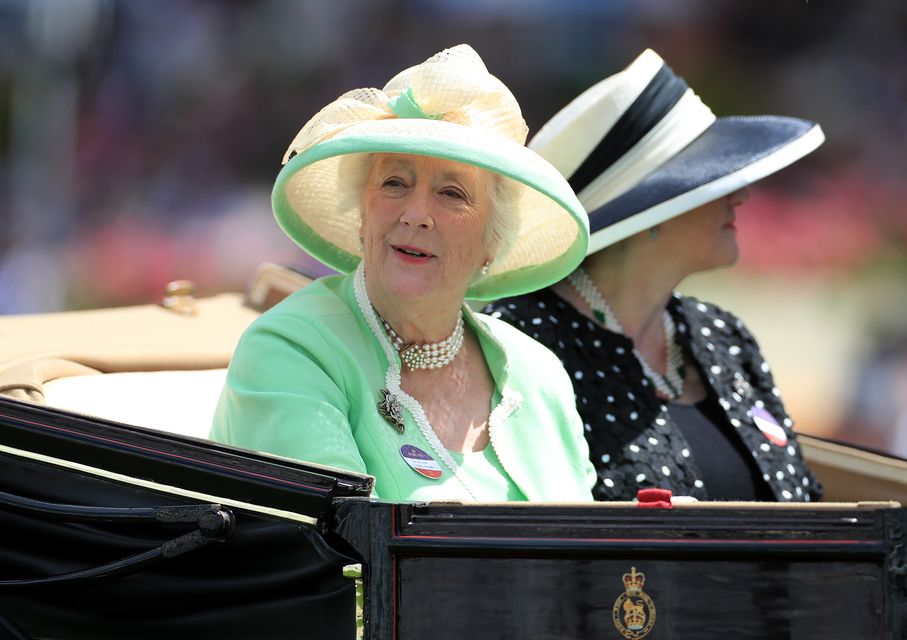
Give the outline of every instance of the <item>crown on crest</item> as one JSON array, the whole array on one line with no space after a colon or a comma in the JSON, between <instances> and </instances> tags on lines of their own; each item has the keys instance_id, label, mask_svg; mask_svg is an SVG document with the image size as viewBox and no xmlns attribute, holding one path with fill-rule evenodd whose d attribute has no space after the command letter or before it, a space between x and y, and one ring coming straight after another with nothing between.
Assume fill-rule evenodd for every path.
<instances>
[{"instance_id":1,"label":"crown on crest","mask_svg":"<svg viewBox=\"0 0 907 640\"><path fill-rule=\"evenodd\" d=\"M643 586L645 582L645 573L637 572L635 566L631 568L631 572L623 574L623 581L627 594L637 594L642 591Z\"/></svg>"}]
</instances>

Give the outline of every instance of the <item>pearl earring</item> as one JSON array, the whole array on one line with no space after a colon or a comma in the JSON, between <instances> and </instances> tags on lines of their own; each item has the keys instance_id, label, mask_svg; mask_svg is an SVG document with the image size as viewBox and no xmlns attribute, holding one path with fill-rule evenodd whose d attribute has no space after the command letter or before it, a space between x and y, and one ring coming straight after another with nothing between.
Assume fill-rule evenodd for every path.
<instances>
[{"instance_id":1,"label":"pearl earring","mask_svg":"<svg viewBox=\"0 0 907 640\"><path fill-rule=\"evenodd\" d=\"M487 276L489 269L490 263L487 259L483 264L480 271L482 276Z\"/></svg>"}]
</instances>

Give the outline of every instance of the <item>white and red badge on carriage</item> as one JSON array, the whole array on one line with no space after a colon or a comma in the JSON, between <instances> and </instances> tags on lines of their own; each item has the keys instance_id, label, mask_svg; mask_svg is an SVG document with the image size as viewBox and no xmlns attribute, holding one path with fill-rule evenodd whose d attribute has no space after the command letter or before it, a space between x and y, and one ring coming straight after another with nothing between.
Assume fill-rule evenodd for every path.
<instances>
[{"instance_id":1,"label":"white and red badge on carriage","mask_svg":"<svg viewBox=\"0 0 907 640\"><path fill-rule=\"evenodd\" d=\"M440 478L442 474L442 470L439 464L428 454L422 450L409 444L401 446L400 451L401 455L406 463L419 474L431 479L436 479Z\"/></svg>"},{"instance_id":2,"label":"white and red badge on carriage","mask_svg":"<svg viewBox=\"0 0 907 640\"><path fill-rule=\"evenodd\" d=\"M754 422L764 436L773 444L777 446L786 446L788 441L785 431L771 413L760 407L753 407L751 411Z\"/></svg>"}]
</instances>

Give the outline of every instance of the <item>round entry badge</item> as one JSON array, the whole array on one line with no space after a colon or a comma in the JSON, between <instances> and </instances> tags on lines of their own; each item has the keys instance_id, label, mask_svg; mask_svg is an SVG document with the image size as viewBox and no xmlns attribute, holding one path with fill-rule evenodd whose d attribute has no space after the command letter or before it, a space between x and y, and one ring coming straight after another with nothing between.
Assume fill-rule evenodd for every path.
<instances>
[{"instance_id":1,"label":"round entry badge","mask_svg":"<svg viewBox=\"0 0 907 640\"><path fill-rule=\"evenodd\" d=\"M777 446L783 446L787 445L788 439L783 429L772 415L764 409L759 407L753 407L751 411L754 422L764 436L773 444Z\"/></svg>"},{"instance_id":2,"label":"round entry badge","mask_svg":"<svg viewBox=\"0 0 907 640\"><path fill-rule=\"evenodd\" d=\"M441 477L442 473L441 467L432 457L422 450L409 444L401 446L400 451L401 455L406 463L419 474L425 477L435 480Z\"/></svg>"}]
</instances>

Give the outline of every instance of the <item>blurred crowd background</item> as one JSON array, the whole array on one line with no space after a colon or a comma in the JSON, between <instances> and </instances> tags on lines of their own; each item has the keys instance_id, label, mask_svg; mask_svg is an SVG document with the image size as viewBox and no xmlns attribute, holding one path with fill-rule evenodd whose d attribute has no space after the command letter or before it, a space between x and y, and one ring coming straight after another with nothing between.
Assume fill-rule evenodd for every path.
<instances>
[{"instance_id":1,"label":"blurred crowd background","mask_svg":"<svg viewBox=\"0 0 907 640\"><path fill-rule=\"evenodd\" d=\"M816 120L826 130L826 145L792 167L758 184L737 219L743 259L735 268L692 278L683 290L728 307L745 319L761 342L799 430L907 455L907 2L876 0L870 4L839 0L287 0L0 0L0 313L32 313L158 301L168 280L194 279L201 295L244 289L256 265L267 260L325 272L284 238L271 217L269 195L284 149L304 122L322 106L350 87L380 86L397 71L457 43L469 42L519 99L532 134L567 101L601 78L624 67L647 46L658 51L718 115L776 113Z\"/></svg>"}]
</instances>

